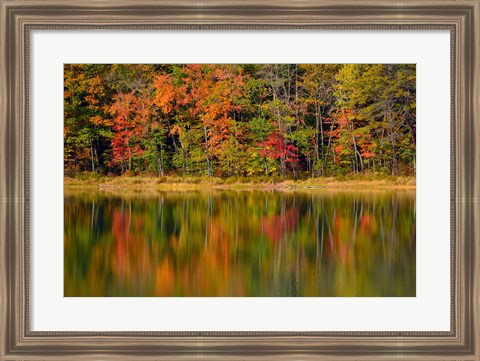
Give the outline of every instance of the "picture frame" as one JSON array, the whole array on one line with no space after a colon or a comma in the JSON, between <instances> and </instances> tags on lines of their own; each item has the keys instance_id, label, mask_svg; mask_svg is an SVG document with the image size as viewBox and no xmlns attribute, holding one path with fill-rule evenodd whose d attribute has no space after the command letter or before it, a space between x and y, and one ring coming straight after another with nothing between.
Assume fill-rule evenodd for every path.
<instances>
[{"instance_id":1,"label":"picture frame","mask_svg":"<svg viewBox=\"0 0 480 361\"><path fill-rule=\"evenodd\" d=\"M23 1L16 0L0 0L1 11L0 124L0 205L1 209L0 226L0 360L97 359L214 360L275 359L334 360L341 359L480 360L480 294L479 193L480 158L476 144L479 140L479 70L480 0L440 1L419 0L394 2L385 0L365 1L304 0L300 2L279 1L272 3L263 0L178 2L156 0L124 1L91 0L71 2L67 0ZM29 34L33 29L190 29L194 30L223 29L298 29L407 30L450 30L451 42L451 163L451 329L447 332L205 332L194 331L174 332L61 332L31 331L29 321L30 184L29 141Z\"/></svg>"}]
</instances>

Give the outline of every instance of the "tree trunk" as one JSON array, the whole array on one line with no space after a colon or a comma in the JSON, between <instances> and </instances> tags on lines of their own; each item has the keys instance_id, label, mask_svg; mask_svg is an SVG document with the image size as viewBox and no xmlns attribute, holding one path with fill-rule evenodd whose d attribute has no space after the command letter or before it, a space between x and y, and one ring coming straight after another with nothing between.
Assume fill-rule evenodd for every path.
<instances>
[{"instance_id":1,"label":"tree trunk","mask_svg":"<svg viewBox=\"0 0 480 361\"><path fill-rule=\"evenodd\" d=\"M284 177L285 177L286 173L286 167L285 160L285 156L281 156L280 158L281 164L281 176Z\"/></svg>"},{"instance_id":2,"label":"tree trunk","mask_svg":"<svg viewBox=\"0 0 480 361\"><path fill-rule=\"evenodd\" d=\"M331 143L333 128L333 124L332 122L330 129L330 130L327 147L326 151L322 160L322 167L323 169L327 167L328 158L328 154L331 148ZM332 152L333 156L333 161L335 165L335 152L334 149Z\"/></svg>"},{"instance_id":3,"label":"tree trunk","mask_svg":"<svg viewBox=\"0 0 480 361\"><path fill-rule=\"evenodd\" d=\"M129 172L131 172L132 168L132 152L130 146L129 148L129 152L128 167Z\"/></svg>"},{"instance_id":4,"label":"tree trunk","mask_svg":"<svg viewBox=\"0 0 480 361\"><path fill-rule=\"evenodd\" d=\"M212 175L211 161L210 160L208 148L208 141L207 130L206 126L204 126L204 130L205 148L205 152L207 167L207 171L208 177L211 177Z\"/></svg>"},{"instance_id":5,"label":"tree trunk","mask_svg":"<svg viewBox=\"0 0 480 361\"><path fill-rule=\"evenodd\" d=\"M183 148L183 144L181 148L182 156L182 170L183 174L189 174L189 169L187 165L187 150Z\"/></svg>"},{"instance_id":6,"label":"tree trunk","mask_svg":"<svg viewBox=\"0 0 480 361\"><path fill-rule=\"evenodd\" d=\"M318 175L323 175L325 170L324 168L324 164L323 160L324 156L323 144L324 144L323 121L321 113L321 109L317 99L315 99L315 108L316 130L316 135L315 133L316 141L316 145L315 149L317 158L316 161L321 163L321 168L318 172ZM320 134L320 139L318 138Z\"/></svg>"},{"instance_id":7,"label":"tree trunk","mask_svg":"<svg viewBox=\"0 0 480 361\"><path fill-rule=\"evenodd\" d=\"M90 146L91 154L91 160L92 172L95 172L94 157L93 145L91 142Z\"/></svg>"},{"instance_id":8,"label":"tree trunk","mask_svg":"<svg viewBox=\"0 0 480 361\"><path fill-rule=\"evenodd\" d=\"M360 162L360 169L362 173L364 169L363 160L357 146L355 138L352 131L352 138L354 146L355 156L355 160L358 156L358 158ZM356 163L356 160L355 161ZM357 169L358 171L358 168Z\"/></svg>"},{"instance_id":9,"label":"tree trunk","mask_svg":"<svg viewBox=\"0 0 480 361\"><path fill-rule=\"evenodd\" d=\"M398 174L398 162L396 153L395 142L395 135L394 130L393 119L391 114L390 112L389 117L390 135L390 139L392 150L392 175L394 175L394 176Z\"/></svg>"},{"instance_id":10,"label":"tree trunk","mask_svg":"<svg viewBox=\"0 0 480 361\"><path fill-rule=\"evenodd\" d=\"M157 162L157 171L160 176L163 176L164 174L163 155L163 148L161 144L157 144L156 146L157 150L157 156L156 154Z\"/></svg>"}]
</instances>

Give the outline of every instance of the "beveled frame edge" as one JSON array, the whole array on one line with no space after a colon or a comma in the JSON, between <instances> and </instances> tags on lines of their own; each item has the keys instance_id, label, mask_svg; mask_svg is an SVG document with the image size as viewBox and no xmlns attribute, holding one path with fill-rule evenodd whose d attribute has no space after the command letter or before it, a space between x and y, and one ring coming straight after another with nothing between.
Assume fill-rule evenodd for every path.
<instances>
[{"instance_id":1,"label":"beveled frame edge","mask_svg":"<svg viewBox=\"0 0 480 361\"><path fill-rule=\"evenodd\" d=\"M100 357L104 359L199 359L243 359L247 356L265 359L272 357L280 359L300 356L304 359L387 359L391 358L420 359L479 360L479 282L478 216L479 212L479 161L475 144L479 139L479 0L462 0L454 2L425 0L400 2L378 1L360 1L308 0L293 4L283 0L273 5L261 0L252 0L233 2L208 1L196 3L151 0L135 2L98 0L69 2L65 0L26 1L0 0L1 31L0 46L0 210L0 360L49 358L92 359ZM300 28L304 27L336 29L450 29L452 36L452 151L452 241L452 327L450 332L315 332L303 333L281 332L113 332L107 333L85 332L29 332L28 291L28 214L29 210L28 67L29 31L33 29L64 29L72 26L76 28L148 28L223 29Z\"/></svg>"}]
</instances>

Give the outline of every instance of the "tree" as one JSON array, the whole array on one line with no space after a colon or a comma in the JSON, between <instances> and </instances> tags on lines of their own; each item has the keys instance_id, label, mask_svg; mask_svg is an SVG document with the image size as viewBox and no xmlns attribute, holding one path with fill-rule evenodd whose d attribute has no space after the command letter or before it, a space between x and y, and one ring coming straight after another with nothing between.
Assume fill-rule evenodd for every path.
<instances>
[{"instance_id":1,"label":"tree","mask_svg":"<svg viewBox=\"0 0 480 361\"><path fill-rule=\"evenodd\" d=\"M120 165L122 174L127 169L131 172L135 170L131 162L136 161L140 170L148 170L153 163L157 174L164 175L164 162L163 158L166 128L159 116L153 95L154 91L153 83L154 75L154 68L150 65L140 65L132 66L118 65L113 68L114 72L110 76L111 85L119 92L113 98L113 103L107 107L108 113L113 116L113 125L114 135L112 140L113 154L112 163Z\"/></svg>"},{"instance_id":2,"label":"tree","mask_svg":"<svg viewBox=\"0 0 480 361\"><path fill-rule=\"evenodd\" d=\"M415 65L402 64L165 64L71 64L64 67L64 147L65 172L69 174L85 171L107 174L143 173L221 176L279 176L283 177L324 176L346 173L378 172L395 175L413 174L415 169L416 123Z\"/></svg>"},{"instance_id":3,"label":"tree","mask_svg":"<svg viewBox=\"0 0 480 361\"><path fill-rule=\"evenodd\" d=\"M313 113L315 122L314 147L314 158L309 153L309 158L314 160L314 164L312 168L312 174L320 175L324 174L329 150L331 146L331 137L325 145L325 120L334 110L335 105L334 86L336 82L336 75L341 66L334 64L327 64L320 66L317 64L304 64L300 66L304 72L302 78L302 86L305 92L304 102L308 108L310 113Z\"/></svg>"},{"instance_id":4,"label":"tree","mask_svg":"<svg viewBox=\"0 0 480 361\"><path fill-rule=\"evenodd\" d=\"M109 150L109 143L112 137L111 123L105 112L105 107L111 99L112 91L104 80L110 66L100 65L88 65L66 64L64 70L64 159L66 172L89 171L95 172L104 169L104 160Z\"/></svg>"}]
</instances>

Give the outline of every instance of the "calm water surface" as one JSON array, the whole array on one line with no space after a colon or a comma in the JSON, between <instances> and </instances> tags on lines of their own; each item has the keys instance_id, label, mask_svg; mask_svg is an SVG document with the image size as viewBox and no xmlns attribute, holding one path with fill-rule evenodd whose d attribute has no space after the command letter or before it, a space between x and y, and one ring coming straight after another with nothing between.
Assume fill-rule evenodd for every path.
<instances>
[{"instance_id":1,"label":"calm water surface","mask_svg":"<svg viewBox=\"0 0 480 361\"><path fill-rule=\"evenodd\" d=\"M65 191L64 256L64 296L362 296L415 296L416 285L415 212L415 191L327 192L318 190L295 192L267 191L217 191L203 192L87 192Z\"/></svg>"}]
</instances>

